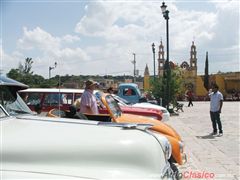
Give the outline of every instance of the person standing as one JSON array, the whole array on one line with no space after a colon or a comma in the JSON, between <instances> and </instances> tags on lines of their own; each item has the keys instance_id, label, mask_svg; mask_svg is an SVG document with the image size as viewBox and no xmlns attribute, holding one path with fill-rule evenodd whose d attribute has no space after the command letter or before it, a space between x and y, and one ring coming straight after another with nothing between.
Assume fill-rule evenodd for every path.
<instances>
[{"instance_id":1,"label":"person standing","mask_svg":"<svg viewBox=\"0 0 240 180\"><path fill-rule=\"evenodd\" d=\"M99 114L97 102L97 100L93 92L97 87L98 83L90 79L85 82L85 87L86 85L84 92L81 97L80 106L80 111L81 113L94 114Z\"/></svg>"},{"instance_id":2,"label":"person standing","mask_svg":"<svg viewBox=\"0 0 240 180\"><path fill-rule=\"evenodd\" d=\"M213 130L212 135L217 135L217 127L218 125L219 132L219 136L222 136L223 134L222 126L220 118L220 114L222 109L223 101L223 97L222 93L218 90L219 88L217 84L213 84L212 86L212 90L211 92L211 88L209 93L210 101L210 115L212 123L212 126Z\"/></svg>"},{"instance_id":3,"label":"person standing","mask_svg":"<svg viewBox=\"0 0 240 180\"><path fill-rule=\"evenodd\" d=\"M186 96L189 102L188 105L189 108L191 104L192 107L193 106L193 102L192 104L193 98L193 94L191 90L188 90L186 94Z\"/></svg>"}]
</instances>

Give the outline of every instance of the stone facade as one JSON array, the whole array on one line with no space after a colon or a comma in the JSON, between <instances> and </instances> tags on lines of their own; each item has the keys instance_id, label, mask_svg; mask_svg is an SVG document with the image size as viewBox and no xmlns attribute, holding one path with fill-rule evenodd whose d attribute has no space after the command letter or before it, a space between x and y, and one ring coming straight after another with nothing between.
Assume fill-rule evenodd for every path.
<instances>
[{"instance_id":1,"label":"stone facade","mask_svg":"<svg viewBox=\"0 0 240 180\"><path fill-rule=\"evenodd\" d=\"M181 70L184 81L182 89L188 90L191 89L195 96L195 100L202 100L206 99L206 95L208 94L207 90L204 87L204 75L197 75L198 66L197 61L197 53L196 46L193 41L191 46L190 49L190 57L189 62L185 61L183 61L180 65ZM220 73L209 75L209 82L210 86L213 83L217 83L219 87L219 89L223 94L226 99L229 98L231 99L233 96L235 94L240 96L240 72L230 72L228 73ZM161 40L159 47L158 58L158 77L162 77L164 73L164 66L165 60L164 56L165 52L164 51L164 47ZM144 89L145 91L149 90L149 80L150 76L148 67L146 66L144 74ZM170 61L170 67L173 68L177 65L174 62Z\"/></svg>"}]
</instances>

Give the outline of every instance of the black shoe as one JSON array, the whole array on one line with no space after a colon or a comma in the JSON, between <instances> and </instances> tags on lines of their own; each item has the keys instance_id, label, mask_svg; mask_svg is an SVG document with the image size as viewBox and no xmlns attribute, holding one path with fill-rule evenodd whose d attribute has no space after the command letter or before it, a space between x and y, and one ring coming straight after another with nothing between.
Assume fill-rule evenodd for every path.
<instances>
[{"instance_id":1,"label":"black shoe","mask_svg":"<svg viewBox=\"0 0 240 180\"><path fill-rule=\"evenodd\" d=\"M209 135L217 135L217 132L213 132Z\"/></svg>"},{"instance_id":2,"label":"black shoe","mask_svg":"<svg viewBox=\"0 0 240 180\"><path fill-rule=\"evenodd\" d=\"M221 130L219 133L219 136L223 136L223 132Z\"/></svg>"}]
</instances>

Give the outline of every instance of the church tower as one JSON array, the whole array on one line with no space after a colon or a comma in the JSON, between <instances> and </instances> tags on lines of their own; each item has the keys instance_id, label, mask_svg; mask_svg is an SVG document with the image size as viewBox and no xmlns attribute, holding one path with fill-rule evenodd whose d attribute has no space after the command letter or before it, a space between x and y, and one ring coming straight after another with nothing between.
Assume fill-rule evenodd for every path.
<instances>
[{"instance_id":1,"label":"church tower","mask_svg":"<svg viewBox=\"0 0 240 180\"><path fill-rule=\"evenodd\" d=\"M165 59L164 58L164 47L162 43L162 41L160 41L160 43L158 55L158 76L161 77L163 76L164 70Z\"/></svg>"},{"instance_id":2,"label":"church tower","mask_svg":"<svg viewBox=\"0 0 240 180\"><path fill-rule=\"evenodd\" d=\"M197 76L197 55L196 46L194 44L194 40L192 43L190 54L190 70L192 71L192 75L195 76Z\"/></svg>"},{"instance_id":3,"label":"church tower","mask_svg":"<svg viewBox=\"0 0 240 180\"><path fill-rule=\"evenodd\" d=\"M147 63L145 68L144 75L144 91L148 91L150 88L150 84L149 79L150 81L150 75L148 66Z\"/></svg>"}]
</instances>

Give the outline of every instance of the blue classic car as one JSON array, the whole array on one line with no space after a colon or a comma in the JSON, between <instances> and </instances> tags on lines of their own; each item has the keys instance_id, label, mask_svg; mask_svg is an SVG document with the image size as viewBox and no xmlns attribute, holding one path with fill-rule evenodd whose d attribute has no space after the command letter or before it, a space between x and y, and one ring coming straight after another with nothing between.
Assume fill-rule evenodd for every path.
<instances>
[{"instance_id":1,"label":"blue classic car","mask_svg":"<svg viewBox=\"0 0 240 180\"><path fill-rule=\"evenodd\" d=\"M121 83L118 88L118 92L117 95L122 98L134 104L135 103L137 103L143 99L143 96L142 98L141 93L139 89L137 84L133 83Z\"/></svg>"}]
</instances>

